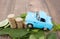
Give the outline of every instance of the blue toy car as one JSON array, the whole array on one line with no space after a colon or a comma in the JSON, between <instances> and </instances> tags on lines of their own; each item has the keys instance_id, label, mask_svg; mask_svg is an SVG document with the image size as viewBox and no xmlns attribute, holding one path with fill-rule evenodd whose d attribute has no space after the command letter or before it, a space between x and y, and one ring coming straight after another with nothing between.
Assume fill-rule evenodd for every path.
<instances>
[{"instance_id":1,"label":"blue toy car","mask_svg":"<svg viewBox=\"0 0 60 39\"><path fill-rule=\"evenodd\" d=\"M37 12L27 12L27 17L26 15L25 23L27 24L27 28L28 27L32 28L30 27L36 28L40 28L41 29L46 28L50 30L52 29L53 25L51 19L52 18L45 13L47 12L41 11Z\"/></svg>"}]
</instances>

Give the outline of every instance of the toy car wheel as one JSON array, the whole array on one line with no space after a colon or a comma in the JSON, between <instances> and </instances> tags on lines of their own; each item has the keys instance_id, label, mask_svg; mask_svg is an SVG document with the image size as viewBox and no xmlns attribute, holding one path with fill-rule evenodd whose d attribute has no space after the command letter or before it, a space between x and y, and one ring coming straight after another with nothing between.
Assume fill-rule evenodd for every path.
<instances>
[{"instance_id":1,"label":"toy car wheel","mask_svg":"<svg viewBox=\"0 0 60 39\"><path fill-rule=\"evenodd\" d=\"M50 31L50 29L48 28L46 29Z\"/></svg>"},{"instance_id":2,"label":"toy car wheel","mask_svg":"<svg viewBox=\"0 0 60 39\"><path fill-rule=\"evenodd\" d=\"M33 28L33 24L29 23L27 25L28 28Z\"/></svg>"},{"instance_id":3,"label":"toy car wheel","mask_svg":"<svg viewBox=\"0 0 60 39\"><path fill-rule=\"evenodd\" d=\"M47 30L47 28L42 29L45 30Z\"/></svg>"}]
</instances>

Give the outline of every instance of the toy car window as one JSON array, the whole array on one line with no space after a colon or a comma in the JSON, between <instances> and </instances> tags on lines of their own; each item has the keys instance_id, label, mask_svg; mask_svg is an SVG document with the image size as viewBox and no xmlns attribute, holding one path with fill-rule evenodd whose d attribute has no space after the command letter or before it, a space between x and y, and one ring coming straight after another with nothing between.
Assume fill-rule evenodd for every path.
<instances>
[{"instance_id":1,"label":"toy car window","mask_svg":"<svg viewBox=\"0 0 60 39\"><path fill-rule=\"evenodd\" d=\"M45 22L47 21L43 18L41 18L40 21Z\"/></svg>"}]
</instances>

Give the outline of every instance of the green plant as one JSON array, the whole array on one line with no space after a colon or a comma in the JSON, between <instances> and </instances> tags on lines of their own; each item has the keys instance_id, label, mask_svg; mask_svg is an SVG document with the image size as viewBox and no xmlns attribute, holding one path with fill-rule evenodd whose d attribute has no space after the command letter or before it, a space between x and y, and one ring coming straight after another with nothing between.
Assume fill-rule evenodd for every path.
<instances>
[{"instance_id":1,"label":"green plant","mask_svg":"<svg viewBox=\"0 0 60 39\"><path fill-rule=\"evenodd\" d=\"M20 17L24 19L24 21L27 14L25 13L23 14L21 14Z\"/></svg>"},{"instance_id":2,"label":"green plant","mask_svg":"<svg viewBox=\"0 0 60 39\"><path fill-rule=\"evenodd\" d=\"M27 29L16 29L6 28L0 31L0 35L3 35L7 34L13 38L19 38L25 36L25 35L30 33L27 31L25 30Z\"/></svg>"},{"instance_id":3,"label":"green plant","mask_svg":"<svg viewBox=\"0 0 60 39\"><path fill-rule=\"evenodd\" d=\"M53 25L53 31L57 31L60 30L60 24L55 24L57 23L53 22L54 27Z\"/></svg>"},{"instance_id":4,"label":"green plant","mask_svg":"<svg viewBox=\"0 0 60 39\"><path fill-rule=\"evenodd\" d=\"M51 32L47 35L46 39L57 39L57 37L56 32Z\"/></svg>"},{"instance_id":5,"label":"green plant","mask_svg":"<svg viewBox=\"0 0 60 39\"><path fill-rule=\"evenodd\" d=\"M0 23L0 35L6 35L6 34L12 37L12 39L56 39L56 34L57 33L53 32L48 33L47 37L44 32L47 32L39 29L28 29L30 28L24 29L12 29L9 27L7 26L10 26L8 21L6 20L4 20L4 21ZM54 31L60 30L60 25L58 24L57 26L57 24L53 22L54 25L53 30ZM23 14L22 14L19 16L16 17L20 17L24 19L24 21L27 14L25 13ZM4 27L3 28L3 26L4 26Z\"/></svg>"}]
</instances>

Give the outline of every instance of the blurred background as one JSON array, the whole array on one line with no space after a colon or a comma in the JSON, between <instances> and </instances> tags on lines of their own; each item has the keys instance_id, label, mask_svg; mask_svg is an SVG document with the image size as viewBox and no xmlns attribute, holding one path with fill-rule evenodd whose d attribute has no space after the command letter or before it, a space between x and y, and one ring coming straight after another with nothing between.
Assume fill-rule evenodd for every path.
<instances>
[{"instance_id":1,"label":"blurred background","mask_svg":"<svg viewBox=\"0 0 60 39\"><path fill-rule=\"evenodd\" d=\"M41 10L45 10L43 11L47 12L47 14L51 16L54 22L57 22L55 23L60 24L60 0L0 0L0 21L1 21L7 18L7 15L12 13L16 15L16 16L22 14L22 13L26 13L26 12L31 10L31 8L33 8L35 6L39 8ZM8 38L10 37L6 38L6 36L3 37L5 38L2 38L2 35L0 38L3 39L10 39ZM34 3L34 6L30 7L31 5L30 4L31 2ZM37 4L36 5L36 3L37 3ZM58 37L59 37L59 36L58 35Z\"/></svg>"}]
</instances>

